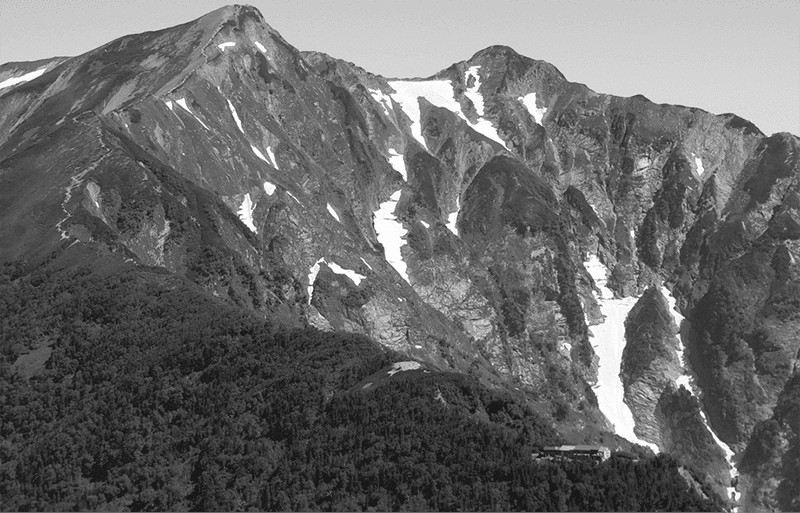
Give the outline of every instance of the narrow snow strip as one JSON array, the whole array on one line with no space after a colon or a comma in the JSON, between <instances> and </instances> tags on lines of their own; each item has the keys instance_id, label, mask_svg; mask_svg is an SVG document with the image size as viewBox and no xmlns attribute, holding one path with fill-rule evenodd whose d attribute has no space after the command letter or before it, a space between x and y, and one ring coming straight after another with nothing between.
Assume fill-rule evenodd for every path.
<instances>
[{"instance_id":1,"label":"narrow snow strip","mask_svg":"<svg viewBox=\"0 0 800 513\"><path fill-rule=\"evenodd\" d=\"M389 148L389 152L390 156L388 160L391 166L402 175L404 181L407 181L407 170L405 164L403 155L400 154L394 149Z\"/></svg>"},{"instance_id":2,"label":"narrow snow strip","mask_svg":"<svg viewBox=\"0 0 800 513\"><path fill-rule=\"evenodd\" d=\"M29 81L39 77L44 74L47 69L46 67L23 75L22 76L9 78L2 82L0 82L0 89L1 89Z\"/></svg>"},{"instance_id":3,"label":"narrow snow strip","mask_svg":"<svg viewBox=\"0 0 800 513\"><path fill-rule=\"evenodd\" d=\"M266 53L266 48L260 42L256 41L255 44L256 46L261 52Z\"/></svg>"},{"instance_id":4,"label":"narrow snow strip","mask_svg":"<svg viewBox=\"0 0 800 513\"><path fill-rule=\"evenodd\" d=\"M334 273L346 276L351 279L356 286L359 286L362 280L366 278L366 277L354 271L343 268L337 264L332 262L327 262L324 257L317 260L313 266L309 269L307 293L308 291L308 303L310 304L313 296L314 284L321 268L321 264L326 264Z\"/></svg>"},{"instance_id":5,"label":"narrow snow strip","mask_svg":"<svg viewBox=\"0 0 800 513\"><path fill-rule=\"evenodd\" d=\"M683 386L693 395L697 396L697 389L695 377L692 374L685 359L685 345L682 334L684 330L680 330L677 337L679 343L677 353L684 374L675 381L677 387ZM703 422L717 444L724 452L730 468L730 475L732 481L740 474L733 461L735 454L728 445L721 440L712 429L704 409L701 408L700 412ZM679 329L680 329L684 321L684 317L681 315L676 306L676 300L671 291L662 285L661 292L667 300L670 312ZM735 501L738 501L741 495L734 487L727 487L729 497L733 496Z\"/></svg>"},{"instance_id":6,"label":"narrow snow strip","mask_svg":"<svg viewBox=\"0 0 800 513\"><path fill-rule=\"evenodd\" d=\"M386 115L389 116L391 115L390 109L392 108L391 98L380 90L376 89L367 89L373 98L377 103L381 104Z\"/></svg>"},{"instance_id":7,"label":"narrow snow strip","mask_svg":"<svg viewBox=\"0 0 800 513\"><path fill-rule=\"evenodd\" d=\"M267 159L259 149L252 145L251 146L252 151L256 154L256 156L265 162L270 163Z\"/></svg>"},{"instance_id":8,"label":"narrow snow strip","mask_svg":"<svg viewBox=\"0 0 800 513\"><path fill-rule=\"evenodd\" d=\"M165 100L165 104L171 112L172 110L173 112L173 103L171 100L167 100L166 102Z\"/></svg>"},{"instance_id":9,"label":"narrow snow strip","mask_svg":"<svg viewBox=\"0 0 800 513\"><path fill-rule=\"evenodd\" d=\"M291 192L287 190L287 194L299 204L301 204L300 200L298 200L296 196L294 196Z\"/></svg>"},{"instance_id":10,"label":"narrow snow strip","mask_svg":"<svg viewBox=\"0 0 800 513\"><path fill-rule=\"evenodd\" d=\"M697 170L698 175L701 176L703 175L705 171L701 157L699 157L693 154Z\"/></svg>"},{"instance_id":11,"label":"narrow snow strip","mask_svg":"<svg viewBox=\"0 0 800 513\"><path fill-rule=\"evenodd\" d=\"M228 106L240 132L244 134L242 123L235 108L229 99L228 101L227 99Z\"/></svg>"},{"instance_id":12,"label":"narrow snow strip","mask_svg":"<svg viewBox=\"0 0 800 513\"><path fill-rule=\"evenodd\" d=\"M537 107L536 98L536 93L534 92L528 94L523 97L517 98L524 104L528 111L535 120L537 124L542 125L543 118L547 111L547 108L541 108Z\"/></svg>"},{"instance_id":13,"label":"narrow snow strip","mask_svg":"<svg viewBox=\"0 0 800 513\"><path fill-rule=\"evenodd\" d=\"M458 216L460 209L460 201L457 197L456 204L456 211L448 215L448 221L446 226L451 232L457 236L459 236L458 230L456 224Z\"/></svg>"},{"instance_id":14,"label":"narrow snow strip","mask_svg":"<svg viewBox=\"0 0 800 513\"><path fill-rule=\"evenodd\" d=\"M267 154L268 154L273 166L275 169L279 169L275 155L271 147L267 146Z\"/></svg>"},{"instance_id":15,"label":"narrow snow strip","mask_svg":"<svg viewBox=\"0 0 800 513\"><path fill-rule=\"evenodd\" d=\"M225 49L229 47L235 47L237 43L233 42L226 42L224 43L218 45L218 46L220 50L224 52Z\"/></svg>"},{"instance_id":16,"label":"narrow snow strip","mask_svg":"<svg viewBox=\"0 0 800 513\"><path fill-rule=\"evenodd\" d=\"M336 221L341 223L339 216L334 209L330 203L327 203L327 209L330 214L336 219Z\"/></svg>"},{"instance_id":17,"label":"narrow snow strip","mask_svg":"<svg viewBox=\"0 0 800 513\"><path fill-rule=\"evenodd\" d=\"M253 233L257 233L257 230L254 224L252 215L254 210L255 206L252 201L249 193L247 193L244 198L238 212L238 215L240 219Z\"/></svg>"},{"instance_id":18,"label":"narrow snow strip","mask_svg":"<svg viewBox=\"0 0 800 513\"><path fill-rule=\"evenodd\" d=\"M401 195L401 189L391 195L389 200L380 204L379 209L373 214L375 215L374 226L378 240L384 248L385 256L386 260L394 267L404 280L410 283L407 273L407 266L402 257L401 248L405 243L403 237L408 233L403 227L402 223L398 221L394 213Z\"/></svg>"},{"instance_id":19,"label":"narrow snow strip","mask_svg":"<svg viewBox=\"0 0 800 513\"><path fill-rule=\"evenodd\" d=\"M430 228L430 224L422 220L420 220L420 222L426 229Z\"/></svg>"},{"instance_id":20,"label":"narrow snow strip","mask_svg":"<svg viewBox=\"0 0 800 513\"><path fill-rule=\"evenodd\" d=\"M605 415L614 426L616 433L630 441L650 448L656 453L660 452L656 445L639 439L634 432L635 422L631 411L624 401L624 389L620 375L623 351L625 346L625 328L624 323L629 312L637 302L637 297L614 299L614 292L607 287L607 269L596 255L590 255L588 261L584 263L586 269L592 277L601 294L595 295L605 320L600 324L590 327L591 343L599 359L598 380L595 390L601 412Z\"/></svg>"},{"instance_id":21,"label":"narrow snow strip","mask_svg":"<svg viewBox=\"0 0 800 513\"><path fill-rule=\"evenodd\" d=\"M421 369L421 364L417 362L413 361L406 361L402 362L398 362L394 363L391 370L387 371L388 376L392 376L399 372L405 371L416 370Z\"/></svg>"},{"instance_id":22,"label":"narrow snow strip","mask_svg":"<svg viewBox=\"0 0 800 513\"><path fill-rule=\"evenodd\" d=\"M471 66L465 74L465 83L468 83L470 77L474 77L474 85L466 90L464 94L471 100L479 116L484 116L484 101L481 94L479 93L480 81L480 77L477 70L482 66Z\"/></svg>"},{"instance_id":23,"label":"narrow snow strip","mask_svg":"<svg viewBox=\"0 0 800 513\"><path fill-rule=\"evenodd\" d=\"M356 286L359 286L362 280L366 279L366 277L352 270L347 269L343 268L334 262L326 262L328 266L333 272L337 274L344 275L351 279Z\"/></svg>"},{"instance_id":24,"label":"narrow snow strip","mask_svg":"<svg viewBox=\"0 0 800 513\"><path fill-rule=\"evenodd\" d=\"M362 257L360 257L362 262L371 270L373 270L373 269L369 263Z\"/></svg>"},{"instance_id":25,"label":"narrow snow strip","mask_svg":"<svg viewBox=\"0 0 800 513\"><path fill-rule=\"evenodd\" d=\"M276 190L276 186L270 182L269 181L265 181L263 185L264 190L267 195L272 196L275 192Z\"/></svg>"},{"instance_id":26,"label":"narrow snow strip","mask_svg":"<svg viewBox=\"0 0 800 513\"><path fill-rule=\"evenodd\" d=\"M179 105L190 114L207 130L209 130L209 127L188 108L185 98L180 99L175 102Z\"/></svg>"}]
</instances>

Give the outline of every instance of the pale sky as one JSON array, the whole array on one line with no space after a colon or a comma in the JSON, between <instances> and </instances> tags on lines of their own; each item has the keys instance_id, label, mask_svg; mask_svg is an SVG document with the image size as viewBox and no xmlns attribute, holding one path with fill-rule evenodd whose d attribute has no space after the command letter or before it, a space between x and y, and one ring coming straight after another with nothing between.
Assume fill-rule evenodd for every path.
<instances>
[{"instance_id":1,"label":"pale sky","mask_svg":"<svg viewBox=\"0 0 800 513\"><path fill-rule=\"evenodd\" d=\"M571 81L584 83L597 92L628 96L641 93L653 101L697 107L716 113L733 112L755 123L766 134L784 130L800 136L800 0L699 0L625 1L608 2L573 0L556 1L472 0L343 1L272 0L251 2L287 41L301 50L317 50L354 63L374 73L390 77L428 76L470 56L481 49L494 44L508 45L523 55L552 63ZM213 0L66 0L60 1L0 0L0 63L83 53L123 35L163 28L190 21L227 3Z\"/></svg>"}]
</instances>

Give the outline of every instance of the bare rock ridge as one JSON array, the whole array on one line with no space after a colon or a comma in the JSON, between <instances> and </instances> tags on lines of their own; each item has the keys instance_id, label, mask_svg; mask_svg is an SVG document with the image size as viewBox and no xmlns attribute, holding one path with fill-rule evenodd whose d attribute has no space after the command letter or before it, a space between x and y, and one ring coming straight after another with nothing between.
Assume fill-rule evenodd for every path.
<instances>
[{"instance_id":1,"label":"bare rock ridge","mask_svg":"<svg viewBox=\"0 0 800 513\"><path fill-rule=\"evenodd\" d=\"M0 66L0 260L63 268L100 260L185 277L220 299L284 325L363 334L434 369L465 372L492 386L518 391L570 441L631 449L632 442L614 435L614 423L597 408L598 344L620 344L622 378L638 436L677 456L692 471L707 472L717 491L726 494L728 465L712 434L746 457L740 507L791 508L789 465L767 465L795 449L798 431L785 412L796 398L800 304L800 139L786 132L766 137L751 123L736 116L603 94L567 80L553 65L519 55L508 47L492 46L425 79L387 79L320 52L300 52L283 39L254 7L234 4L175 28L122 37L80 56ZM591 256L608 269L603 286L616 298L641 297L627 316L626 340L592 340L588 326L603 323L598 282L586 268ZM666 284L687 322L686 363L676 357L677 329L661 287ZM697 395L674 385L678 376L696 374Z\"/></svg>"}]
</instances>

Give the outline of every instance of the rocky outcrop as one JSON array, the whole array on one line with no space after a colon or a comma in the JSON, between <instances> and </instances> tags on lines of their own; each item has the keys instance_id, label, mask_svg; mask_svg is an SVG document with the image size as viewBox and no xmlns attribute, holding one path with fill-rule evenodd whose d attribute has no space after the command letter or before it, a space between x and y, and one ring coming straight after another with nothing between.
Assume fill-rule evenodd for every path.
<instances>
[{"instance_id":1,"label":"rocky outcrop","mask_svg":"<svg viewBox=\"0 0 800 513\"><path fill-rule=\"evenodd\" d=\"M660 399L666 388L677 381L682 374L681 364L678 354L677 327L674 322L666 300L657 288L649 287L631 310L625 322L625 332L626 344L623 353L621 375L625 392L625 401L630 408L636 422L636 434L643 439L656 444L661 448L666 446L655 413Z\"/></svg>"}]
</instances>

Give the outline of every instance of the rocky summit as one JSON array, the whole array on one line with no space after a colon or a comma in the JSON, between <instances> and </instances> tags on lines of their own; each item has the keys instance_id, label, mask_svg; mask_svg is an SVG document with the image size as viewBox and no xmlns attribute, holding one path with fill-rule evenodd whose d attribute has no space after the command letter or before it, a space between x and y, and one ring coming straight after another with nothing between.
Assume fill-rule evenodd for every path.
<instances>
[{"instance_id":1,"label":"rocky summit","mask_svg":"<svg viewBox=\"0 0 800 513\"><path fill-rule=\"evenodd\" d=\"M287 462L299 433L338 433L351 406L368 395L431 385L424 403L508 434L497 440L518 440L522 466L560 465L530 460L531 444L600 444L637 461L673 462L677 483L715 507L749 510L800 510L800 143L791 133L767 135L739 116L597 93L564 77L556 67L501 46L488 47L426 79L387 79L320 52L298 52L251 6L228 6L176 28L125 36L77 57L0 65L0 260L3 264L0 339L4 418L0 432L0 497L5 509L237 509L490 509L607 509L694 508L693 503L496 502L430 490L420 482L395 496L375 470L376 495L335 480L345 469L275 484L299 468ZM211 412L246 397L247 404L218 422L247 421L248 451L280 462L257 471L244 458L228 465L219 495L207 495L214 466L240 449L204 446L229 428L166 445L182 455L162 465L173 473L143 485L122 468L156 451L147 444L205 406L182 387L259 375L259 359L223 364L258 339L252 323L282 349L267 356L273 378L232 387ZM253 414L271 390L317 375L296 395L321 398L311 406ZM98 442L57 464L46 460L72 428ZM335 372L308 363L302 337L326 341ZM138 421L104 429L97 425L136 407ZM297 415L306 432L264 421ZM144 384L174 375L176 380L145 391ZM245 478L271 485L250 494ZM140 390L121 402L102 395ZM508 464L508 497L517 488ZM134 451L101 452L134 444ZM191 424L205 425L214 412Z\"/></svg>"}]
</instances>

